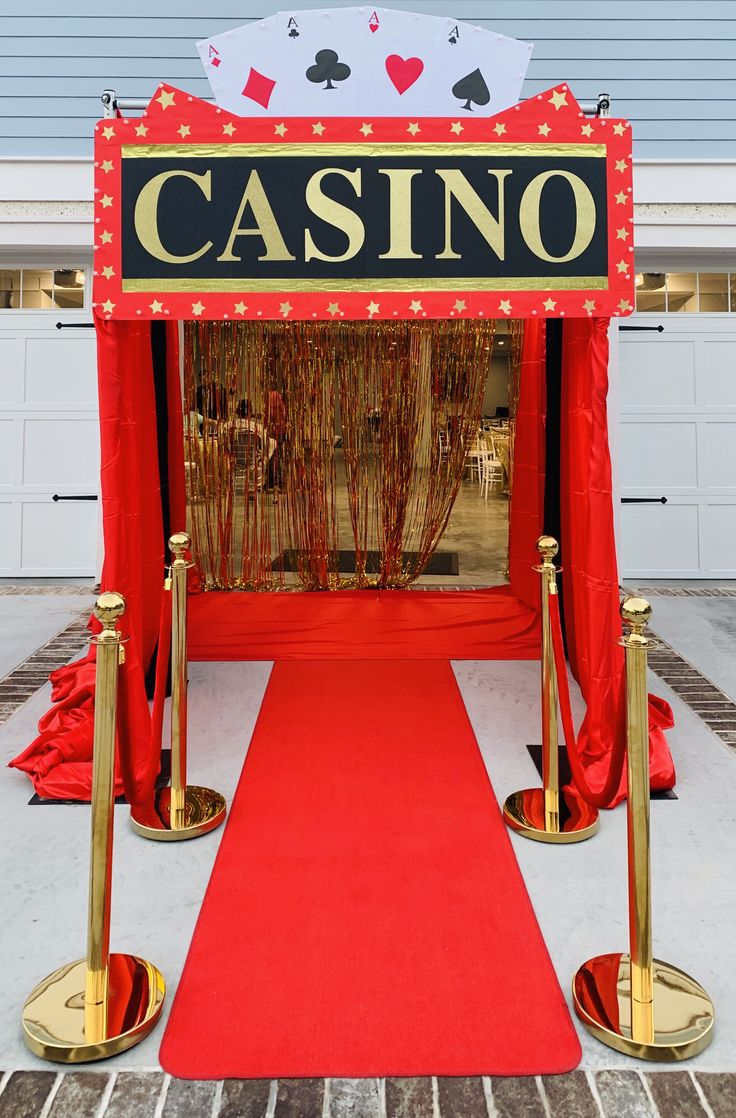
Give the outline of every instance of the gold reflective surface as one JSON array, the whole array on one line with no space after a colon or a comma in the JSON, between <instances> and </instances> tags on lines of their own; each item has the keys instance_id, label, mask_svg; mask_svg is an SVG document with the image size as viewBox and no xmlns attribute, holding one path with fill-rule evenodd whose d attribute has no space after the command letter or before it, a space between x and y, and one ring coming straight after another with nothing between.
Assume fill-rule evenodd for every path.
<instances>
[{"instance_id":1,"label":"gold reflective surface","mask_svg":"<svg viewBox=\"0 0 736 1118\"><path fill-rule=\"evenodd\" d=\"M715 1012L710 998L697 982L674 966L656 959L652 961L652 1029L647 1039L636 1038L636 1021L632 1021L631 961L629 954L607 954L588 960L574 976L572 992L576 1013L589 1031L606 1045L622 1053L641 1059L664 1061L684 1060L703 1051L713 1039Z\"/></svg>"},{"instance_id":2,"label":"gold reflective surface","mask_svg":"<svg viewBox=\"0 0 736 1118\"><path fill-rule=\"evenodd\" d=\"M568 844L585 840L597 832L599 825L598 812L574 792L562 790L552 794L556 810L550 811L551 801L550 793L543 788L532 788L515 792L508 797L503 806L503 817L508 826L525 837L548 843Z\"/></svg>"},{"instance_id":3,"label":"gold reflective surface","mask_svg":"<svg viewBox=\"0 0 736 1118\"><path fill-rule=\"evenodd\" d=\"M63 1063L81 1063L113 1056L135 1045L151 1031L160 1016L165 994L165 981L157 968L145 960L131 955L115 953L109 956L110 976L105 1004L91 1007L85 1000L86 960L80 960L60 968L41 982L33 991L24 1005L22 1019L25 1041L33 1053L42 1058Z\"/></svg>"},{"instance_id":4,"label":"gold reflective surface","mask_svg":"<svg viewBox=\"0 0 736 1118\"><path fill-rule=\"evenodd\" d=\"M204 144L122 144L122 158L198 157L215 158L302 157L315 158L335 156L351 157L385 155L390 156L405 155L414 157L423 155L456 156L522 156L547 159L557 157L606 158L606 145L581 143L542 144L536 143L502 143L484 142L470 143L444 142L408 143L404 141L367 143L357 141L351 142L295 143L231 143L227 141Z\"/></svg>"},{"instance_id":5,"label":"gold reflective surface","mask_svg":"<svg viewBox=\"0 0 736 1118\"><path fill-rule=\"evenodd\" d=\"M209 278L162 278L122 279L123 292L236 292L308 292L316 290L327 292L359 292L378 294L382 292L459 291L517 291L608 290L608 276L496 277L441 277L423 276L407 279L366 278L358 279L295 278L291 279Z\"/></svg>"},{"instance_id":6,"label":"gold reflective surface","mask_svg":"<svg viewBox=\"0 0 736 1118\"><path fill-rule=\"evenodd\" d=\"M130 817L131 825L136 832L146 838L162 841L178 841L198 837L216 828L225 821L226 803L222 795L208 788L187 784L183 798L183 811L177 813L177 804L181 801L174 796L172 788L166 787L157 791L153 808L145 812L139 808L133 808ZM178 825L174 827L172 819L177 819Z\"/></svg>"}]
</instances>

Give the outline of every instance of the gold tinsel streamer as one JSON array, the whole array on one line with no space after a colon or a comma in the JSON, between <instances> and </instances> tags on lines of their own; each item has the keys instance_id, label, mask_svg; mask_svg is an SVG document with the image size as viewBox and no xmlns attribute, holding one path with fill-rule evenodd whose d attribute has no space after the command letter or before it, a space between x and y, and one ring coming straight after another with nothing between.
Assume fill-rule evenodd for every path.
<instances>
[{"instance_id":1,"label":"gold tinsel streamer","mask_svg":"<svg viewBox=\"0 0 736 1118\"><path fill-rule=\"evenodd\" d=\"M188 495L194 556L206 588L278 589L287 586L287 568L296 572L300 587L315 590L347 586L403 587L419 577L447 525L477 429L493 347L494 322L451 321L358 323L186 323L184 369ZM349 544L356 554L355 578L339 578L339 546ZM343 454L336 453L336 430L341 429Z\"/></svg>"}]
</instances>

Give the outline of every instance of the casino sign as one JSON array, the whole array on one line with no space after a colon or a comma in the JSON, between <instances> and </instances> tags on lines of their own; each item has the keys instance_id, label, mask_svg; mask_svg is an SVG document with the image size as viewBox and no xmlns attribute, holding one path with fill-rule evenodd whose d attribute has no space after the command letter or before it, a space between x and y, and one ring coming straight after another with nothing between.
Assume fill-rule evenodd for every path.
<instances>
[{"instance_id":1,"label":"casino sign","mask_svg":"<svg viewBox=\"0 0 736 1118\"><path fill-rule=\"evenodd\" d=\"M273 119L237 117L163 85L142 118L101 121L96 130L95 312L105 318L259 318L298 319L622 315L633 310L633 212L631 192L631 129L626 121L584 118L565 85L492 118L437 119Z\"/></svg>"}]
</instances>

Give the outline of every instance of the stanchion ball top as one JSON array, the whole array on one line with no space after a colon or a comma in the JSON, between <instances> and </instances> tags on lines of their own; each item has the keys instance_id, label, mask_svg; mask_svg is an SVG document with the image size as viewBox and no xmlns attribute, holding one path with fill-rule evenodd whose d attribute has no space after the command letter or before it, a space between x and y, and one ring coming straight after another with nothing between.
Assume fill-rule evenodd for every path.
<instances>
[{"instance_id":1,"label":"stanchion ball top","mask_svg":"<svg viewBox=\"0 0 736 1118\"><path fill-rule=\"evenodd\" d=\"M557 555L559 548L558 542L552 537L548 535L541 535L537 542L537 550L544 559L552 559Z\"/></svg>"},{"instance_id":2,"label":"stanchion ball top","mask_svg":"<svg viewBox=\"0 0 736 1118\"><path fill-rule=\"evenodd\" d=\"M182 558L185 552L189 550L191 546L191 537L185 532L177 532L170 537L169 542L169 548L174 553L176 558Z\"/></svg>"},{"instance_id":3,"label":"stanchion ball top","mask_svg":"<svg viewBox=\"0 0 736 1118\"><path fill-rule=\"evenodd\" d=\"M650 620L652 610L649 602L644 598L632 596L625 599L621 604L620 611L623 621L635 631L641 632Z\"/></svg>"},{"instance_id":4,"label":"stanchion ball top","mask_svg":"<svg viewBox=\"0 0 736 1118\"><path fill-rule=\"evenodd\" d=\"M106 591L98 596L94 609L94 613L98 620L106 627L113 627L117 621L125 613L126 607L125 599L120 593L113 591Z\"/></svg>"}]
</instances>

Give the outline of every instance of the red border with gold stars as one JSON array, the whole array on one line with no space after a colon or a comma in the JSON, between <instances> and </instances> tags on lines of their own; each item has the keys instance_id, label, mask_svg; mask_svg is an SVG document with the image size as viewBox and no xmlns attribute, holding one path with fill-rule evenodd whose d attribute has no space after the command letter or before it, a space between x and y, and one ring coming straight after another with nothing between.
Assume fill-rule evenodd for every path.
<instances>
[{"instance_id":1,"label":"red border with gold stars","mask_svg":"<svg viewBox=\"0 0 736 1118\"><path fill-rule=\"evenodd\" d=\"M95 125L94 314L104 319L327 320L458 318L624 316L633 311L634 291L631 127L627 121L604 118L586 118L567 86L563 84L491 118L444 119L361 118L240 118L171 86L162 83L141 118L118 117L104 120ZM514 143L535 144L543 155L545 145L563 143L605 145L607 162L609 287L605 290L575 291L559 289L500 291L305 292L224 293L123 292L121 282L121 145L176 144L184 153L188 145L242 143L324 144L369 142Z\"/></svg>"}]
</instances>

